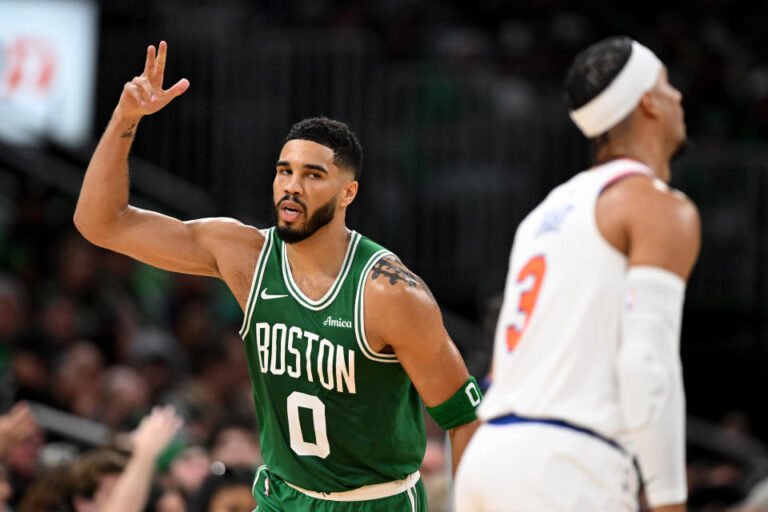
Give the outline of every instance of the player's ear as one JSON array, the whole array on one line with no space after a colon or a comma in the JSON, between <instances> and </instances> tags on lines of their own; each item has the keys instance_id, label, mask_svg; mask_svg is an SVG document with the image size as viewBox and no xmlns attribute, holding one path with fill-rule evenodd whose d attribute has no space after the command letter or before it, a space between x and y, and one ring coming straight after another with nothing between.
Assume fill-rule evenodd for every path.
<instances>
[{"instance_id":1,"label":"player's ear","mask_svg":"<svg viewBox=\"0 0 768 512\"><path fill-rule=\"evenodd\" d=\"M341 196L339 204L343 207L346 207L353 202L358 192L359 182L353 179L346 181L342 189Z\"/></svg>"},{"instance_id":2,"label":"player's ear","mask_svg":"<svg viewBox=\"0 0 768 512\"><path fill-rule=\"evenodd\" d=\"M657 88L656 86L642 95L637 108L646 116L652 118L656 118L660 115L658 98L657 97Z\"/></svg>"}]
</instances>

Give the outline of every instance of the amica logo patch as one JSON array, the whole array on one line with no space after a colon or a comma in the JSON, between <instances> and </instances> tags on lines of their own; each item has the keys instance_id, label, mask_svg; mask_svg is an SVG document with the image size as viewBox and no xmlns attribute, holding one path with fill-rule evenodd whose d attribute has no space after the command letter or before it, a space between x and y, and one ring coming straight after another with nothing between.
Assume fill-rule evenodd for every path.
<instances>
[{"instance_id":1,"label":"amica logo patch","mask_svg":"<svg viewBox=\"0 0 768 512\"><path fill-rule=\"evenodd\" d=\"M324 326L338 327L345 328L352 328L352 322L349 320L345 320L341 318L335 318L328 316L323 323Z\"/></svg>"}]
</instances>

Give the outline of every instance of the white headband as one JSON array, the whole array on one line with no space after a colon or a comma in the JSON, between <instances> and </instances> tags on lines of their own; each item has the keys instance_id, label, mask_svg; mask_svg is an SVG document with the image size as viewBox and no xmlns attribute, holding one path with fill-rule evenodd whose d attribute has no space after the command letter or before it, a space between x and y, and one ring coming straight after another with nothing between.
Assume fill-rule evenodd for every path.
<instances>
[{"instance_id":1,"label":"white headband","mask_svg":"<svg viewBox=\"0 0 768 512\"><path fill-rule=\"evenodd\" d=\"M661 62L650 49L633 40L631 55L623 68L611 83L598 95L580 108L570 112L570 117L584 134L590 138L597 136L605 132L617 124L629 114L638 104L643 94L652 88L657 80L662 66Z\"/></svg>"}]
</instances>

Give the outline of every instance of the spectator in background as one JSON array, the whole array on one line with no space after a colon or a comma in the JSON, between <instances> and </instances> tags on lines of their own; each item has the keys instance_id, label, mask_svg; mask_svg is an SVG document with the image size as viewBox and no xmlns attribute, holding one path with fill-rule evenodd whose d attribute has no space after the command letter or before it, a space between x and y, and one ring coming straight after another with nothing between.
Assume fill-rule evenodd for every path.
<instances>
[{"instance_id":1,"label":"spectator in background","mask_svg":"<svg viewBox=\"0 0 768 512\"><path fill-rule=\"evenodd\" d=\"M184 447L173 458L169 465L169 478L170 484L179 488L187 500L190 499L197 491L209 472L211 463L209 456L206 450L200 446L196 445Z\"/></svg>"},{"instance_id":2,"label":"spectator in background","mask_svg":"<svg viewBox=\"0 0 768 512\"><path fill-rule=\"evenodd\" d=\"M105 366L103 354L95 345L87 341L79 341L64 352L55 374L55 386L53 390L58 406L80 415L91 418L95 417L99 407L101 396L101 387L104 377Z\"/></svg>"},{"instance_id":3,"label":"spectator in background","mask_svg":"<svg viewBox=\"0 0 768 512\"><path fill-rule=\"evenodd\" d=\"M78 325L80 321L78 317L82 314L73 298L57 288L46 293L37 323L45 338L53 350L52 354L58 354L65 351L75 343L78 336Z\"/></svg>"},{"instance_id":4,"label":"spectator in background","mask_svg":"<svg viewBox=\"0 0 768 512\"><path fill-rule=\"evenodd\" d=\"M252 422L244 420L234 420L223 422L213 433L209 444L211 460L223 463L227 467L250 467L253 471L262 463L258 433Z\"/></svg>"},{"instance_id":5,"label":"spectator in background","mask_svg":"<svg viewBox=\"0 0 768 512\"><path fill-rule=\"evenodd\" d=\"M39 455L45 441L44 431L33 421L28 413L24 411L23 415L24 419L18 422L15 427L9 427L11 423L6 423L10 436L6 435L7 442L4 461L8 470L8 474L14 494L11 503L15 507L16 501L22 497L28 487L37 477ZM4 423L9 415L2 417ZM17 413L22 417L22 413L14 412L14 417ZM17 406L24 410L26 406Z\"/></svg>"},{"instance_id":6,"label":"spectator in background","mask_svg":"<svg viewBox=\"0 0 768 512\"><path fill-rule=\"evenodd\" d=\"M155 495L150 498L147 509L153 512L187 512L187 503L181 490L175 487L161 486L156 491Z\"/></svg>"},{"instance_id":7,"label":"spectator in background","mask_svg":"<svg viewBox=\"0 0 768 512\"><path fill-rule=\"evenodd\" d=\"M150 486L155 468L156 460L182 426L182 420L170 406L156 408L147 416L143 420L132 436L133 447L131 456L125 468L115 483L112 491L107 498L103 508L97 512L138 512L143 510L149 496Z\"/></svg>"},{"instance_id":8,"label":"spectator in background","mask_svg":"<svg viewBox=\"0 0 768 512\"><path fill-rule=\"evenodd\" d=\"M74 466L72 474L72 504L77 512L138 512L144 509L148 499L156 460L182 425L182 420L171 407L158 407L145 417L132 435L132 454L128 459L114 452L106 451L99 451L87 455Z\"/></svg>"},{"instance_id":9,"label":"spectator in background","mask_svg":"<svg viewBox=\"0 0 768 512\"><path fill-rule=\"evenodd\" d=\"M71 468L69 464L63 464L57 466L49 467L42 470L37 478L29 487L22 498L18 506L18 512L71 512L68 495L71 485Z\"/></svg>"},{"instance_id":10,"label":"spectator in background","mask_svg":"<svg viewBox=\"0 0 768 512\"><path fill-rule=\"evenodd\" d=\"M190 508L190 512L251 512L257 504L252 493L252 471L251 467L241 468L230 468L219 462L212 465L212 472L203 483Z\"/></svg>"},{"instance_id":11,"label":"spectator in background","mask_svg":"<svg viewBox=\"0 0 768 512\"><path fill-rule=\"evenodd\" d=\"M16 403L8 413L0 416L0 512L9 510L8 505L14 493L14 487L11 482L11 477L5 464L6 458L11 453L15 454L14 447L22 443L32 436L38 430L28 406L22 403Z\"/></svg>"},{"instance_id":12,"label":"spectator in background","mask_svg":"<svg viewBox=\"0 0 768 512\"><path fill-rule=\"evenodd\" d=\"M96 512L102 510L112 489L115 485L120 474L124 471L127 461L126 457L119 453L109 450L98 450L87 454L74 464L71 474L71 502L75 512Z\"/></svg>"},{"instance_id":13,"label":"spectator in background","mask_svg":"<svg viewBox=\"0 0 768 512\"><path fill-rule=\"evenodd\" d=\"M104 374L100 385L101 397L98 417L109 427L115 430L126 430L135 424L136 419L142 416L150 407L148 385L141 377L137 371L131 367L122 365L116 365L109 368Z\"/></svg>"},{"instance_id":14,"label":"spectator in background","mask_svg":"<svg viewBox=\"0 0 768 512\"><path fill-rule=\"evenodd\" d=\"M193 353L210 343L215 337L214 321L212 311L212 283L198 276L180 274L174 276L172 289L168 299L168 309L167 313L171 323L174 336L187 353Z\"/></svg>"},{"instance_id":15,"label":"spectator in background","mask_svg":"<svg viewBox=\"0 0 768 512\"><path fill-rule=\"evenodd\" d=\"M180 383L175 390L166 397L167 401L175 406L185 418L189 440L193 443L202 445L206 443L216 425L231 411L235 412L243 407L236 404L239 398L245 398L238 390L238 385L243 384L238 380L239 370L232 370L233 362L229 353L221 344L210 343L197 348L192 355L192 366L193 374Z\"/></svg>"},{"instance_id":16,"label":"spectator in background","mask_svg":"<svg viewBox=\"0 0 768 512\"><path fill-rule=\"evenodd\" d=\"M16 403L7 414L0 416L0 459L3 459L8 453L10 449L34 434L37 428L32 415L31 411L27 405L22 403Z\"/></svg>"},{"instance_id":17,"label":"spectator in background","mask_svg":"<svg viewBox=\"0 0 768 512\"><path fill-rule=\"evenodd\" d=\"M132 338L128 352L128 359L132 366L136 368L148 388L150 399L154 404L160 402L163 396L168 392L176 382L176 377L180 370L186 367L185 362L186 353L182 350L170 334L160 328L152 327L138 330Z\"/></svg>"},{"instance_id":18,"label":"spectator in background","mask_svg":"<svg viewBox=\"0 0 768 512\"><path fill-rule=\"evenodd\" d=\"M44 338L34 333L29 333L23 336L18 346L14 347L10 370L10 381L6 383L7 387L4 393L9 396L4 398L4 402L13 401L35 401L47 404L53 404L55 400L51 388L50 382L53 371L49 348Z\"/></svg>"}]
</instances>

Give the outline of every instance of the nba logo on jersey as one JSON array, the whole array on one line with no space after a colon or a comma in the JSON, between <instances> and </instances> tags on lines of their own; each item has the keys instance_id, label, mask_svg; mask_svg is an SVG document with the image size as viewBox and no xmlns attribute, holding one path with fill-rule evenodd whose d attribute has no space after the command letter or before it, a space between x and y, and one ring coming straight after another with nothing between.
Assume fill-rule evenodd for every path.
<instances>
[{"instance_id":1,"label":"nba logo on jersey","mask_svg":"<svg viewBox=\"0 0 768 512\"><path fill-rule=\"evenodd\" d=\"M265 480L265 490L264 492L265 496L269 496L270 494L270 482L268 476Z\"/></svg>"}]
</instances>

